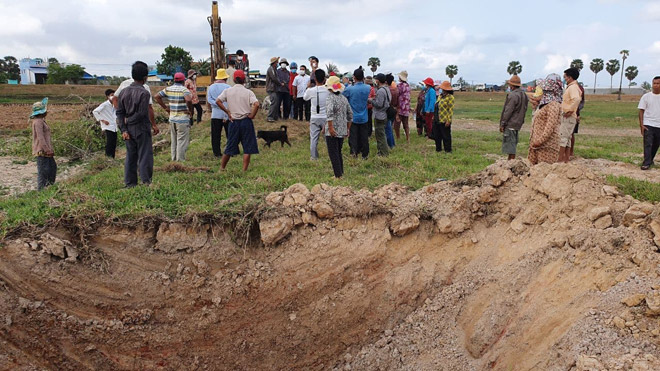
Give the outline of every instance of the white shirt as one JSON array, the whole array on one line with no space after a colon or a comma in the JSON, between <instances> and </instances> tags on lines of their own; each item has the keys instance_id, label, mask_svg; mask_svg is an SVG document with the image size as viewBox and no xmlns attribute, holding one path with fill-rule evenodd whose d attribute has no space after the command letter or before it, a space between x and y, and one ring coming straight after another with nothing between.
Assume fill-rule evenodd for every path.
<instances>
[{"instance_id":1,"label":"white shirt","mask_svg":"<svg viewBox=\"0 0 660 371\"><path fill-rule=\"evenodd\" d=\"M296 98L303 98L308 85L310 80L310 77L306 75L302 76L301 75L297 75L294 79L292 85L296 87L297 89L297 94Z\"/></svg>"},{"instance_id":2,"label":"white shirt","mask_svg":"<svg viewBox=\"0 0 660 371\"><path fill-rule=\"evenodd\" d=\"M307 101L311 100L311 119L327 119L326 110L326 104L329 93L328 89L324 86L317 86L307 89L305 92L303 98L306 102ZM319 112L317 114L317 99L318 101Z\"/></svg>"},{"instance_id":3,"label":"white shirt","mask_svg":"<svg viewBox=\"0 0 660 371\"><path fill-rule=\"evenodd\" d=\"M131 85L134 81L131 77L121 83L117 89L114 93L116 97L119 97L122 90ZM146 83L142 86L148 91L150 96L149 103L151 105L153 105L153 101L151 92L149 87Z\"/></svg>"},{"instance_id":4,"label":"white shirt","mask_svg":"<svg viewBox=\"0 0 660 371\"><path fill-rule=\"evenodd\" d=\"M644 110L644 114L643 123L646 126L660 128L660 94L654 94L650 92L643 95L638 105L638 109Z\"/></svg>"},{"instance_id":5,"label":"white shirt","mask_svg":"<svg viewBox=\"0 0 660 371\"><path fill-rule=\"evenodd\" d=\"M116 113L114 107L109 100L107 100L93 110L93 114L96 119L101 125L101 129L113 132L117 132L116 119ZM101 120L107 121L111 125L104 125Z\"/></svg>"}]
</instances>

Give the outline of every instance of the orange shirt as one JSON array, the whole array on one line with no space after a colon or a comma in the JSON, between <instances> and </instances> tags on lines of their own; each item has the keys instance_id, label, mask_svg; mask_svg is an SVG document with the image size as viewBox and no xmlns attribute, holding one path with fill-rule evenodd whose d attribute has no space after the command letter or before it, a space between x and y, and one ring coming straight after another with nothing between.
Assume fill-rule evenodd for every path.
<instances>
[{"instance_id":1,"label":"orange shirt","mask_svg":"<svg viewBox=\"0 0 660 371\"><path fill-rule=\"evenodd\" d=\"M578 81L572 81L567 87L563 95L562 103L561 107L563 113L571 112L573 118L577 118L577 110L582 98L582 94L577 82Z\"/></svg>"}]
</instances>

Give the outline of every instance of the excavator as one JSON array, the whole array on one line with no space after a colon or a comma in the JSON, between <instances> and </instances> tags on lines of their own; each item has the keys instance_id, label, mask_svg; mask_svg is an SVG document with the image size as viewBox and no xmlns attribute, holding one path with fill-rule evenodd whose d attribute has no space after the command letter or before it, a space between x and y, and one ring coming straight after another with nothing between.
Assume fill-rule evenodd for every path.
<instances>
[{"instance_id":1,"label":"excavator","mask_svg":"<svg viewBox=\"0 0 660 371\"><path fill-rule=\"evenodd\" d=\"M207 19L211 28L212 41L209 42L210 50L210 70L211 76L198 76L197 81L197 90L200 103L206 104L206 93L207 89L212 83L217 69L222 68L227 68L230 60L237 61L237 54L226 54L225 42L222 39L221 25L222 21L219 15L218 5L218 1L212 1L212 14ZM244 53L243 58L246 65L246 69L249 69L248 55Z\"/></svg>"}]
</instances>

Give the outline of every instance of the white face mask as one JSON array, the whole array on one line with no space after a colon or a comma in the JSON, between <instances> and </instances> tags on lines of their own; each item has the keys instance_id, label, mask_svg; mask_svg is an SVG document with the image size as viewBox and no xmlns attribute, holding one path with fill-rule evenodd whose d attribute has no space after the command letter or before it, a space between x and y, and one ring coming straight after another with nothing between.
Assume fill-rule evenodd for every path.
<instances>
[{"instance_id":1,"label":"white face mask","mask_svg":"<svg viewBox=\"0 0 660 371\"><path fill-rule=\"evenodd\" d=\"M113 100L114 95L110 95L109 97L108 95L108 99L111 103Z\"/></svg>"},{"instance_id":2,"label":"white face mask","mask_svg":"<svg viewBox=\"0 0 660 371\"><path fill-rule=\"evenodd\" d=\"M240 61L244 60L243 59L243 57L241 56L237 56L237 60Z\"/></svg>"},{"instance_id":3,"label":"white face mask","mask_svg":"<svg viewBox=\"0 0 660 371\"><path fill-rule=\"evenodd\" d=\"M299 69L298 74L302 76L305 75L305 70L300 70Z\"/></svg>"},{"instance_id":4,"label":"white face mask","mask_svg":"<svg viewBox=\"0 0 660 371\"><path fill-rule=\"evenodd\" d=\"M284 63L281 63L280 66L283 70L284 69L288 66Z\"/></svg>"}]
</instances>

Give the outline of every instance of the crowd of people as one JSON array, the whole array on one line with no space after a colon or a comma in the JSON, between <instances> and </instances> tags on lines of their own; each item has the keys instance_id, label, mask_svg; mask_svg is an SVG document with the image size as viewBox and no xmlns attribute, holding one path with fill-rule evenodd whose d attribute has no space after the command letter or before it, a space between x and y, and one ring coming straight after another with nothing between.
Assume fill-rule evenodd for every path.
<instances>
[{"instance_id":1,"label":"crowd of people","mask_svg":"<svg viewBox=\"0 0 660 371\"><path fill-rule=\"evenodd\" d=\"M319 159L318 143L323 134L335 178L340 178L344 175L343 146L346 138L351 156L365 160L370 156L370 137L375 137L378 156L387 156L401 138L401 126L406 142L410 141L409 117L413 115L418 135L434 140L436 151L452 152L452 124L455 99L450 81L436 82L430 77L423 80L424 87L418 92L416 108L411 108L411 91L406 70L398 73L398 84L391 72L368 77L361 66L341 80L333 71L328 75L319 67L319 59L313 56L309 58L309 67L277 57L271 58L266 77L266 88L270 102L267 114L267 122L290 119L309 122L310 158L314 161ZM151 184L153 172L152 134L158 134L153 107L154 99L169 115L172 161L185 161L196 110L197 122L201 122L202 110L197 94L196 71L175 74L173 84L164 88L153 97L147 84L148 66L139 60L132 65L131 79L122 82L116 91L108 89L105 93L107 99L92 112L100 124L106 139L105 154L114 159L118 130L126 145L124 176L125 187L129 188L138 185L138 175L143 184ZM568 162L571 157L580 120L580 112L585 103L584 88L577 82L580 71L574 67L564 71L563 79L555 73L536 81L536 91L530 96L523 90L519 76L515 75L507 82L509 89L501 115L499 126L502 137L502 151L510 160L516 158L519 135L530 103L533 111L529 144L528 159L533 165L542 162ZM259 153L253 121L260 106L255 94L246 87L247 77L243 69L236 69L233 62L227 70L218 68L213 84L207 90L207 103L211 111L211 143L214 156L221 158L221 169L225 169L230 158L243 152L243 170L248 171L251 155ZM38 190L54 183L57 170L49 127L46 120L48 99L33 104L32 114L33 152L37 159ZM644 159L641 170L649 169L660 146L660 76L653 79L653 90L642 97L639 104L640 131L644 139ZM224 153L220 145L223 129L227 138Z\"/></svg>"}]
</instances>

